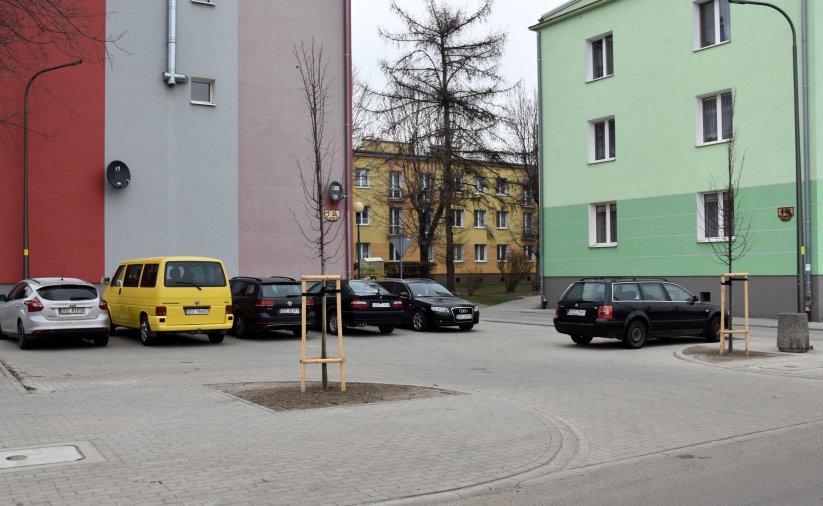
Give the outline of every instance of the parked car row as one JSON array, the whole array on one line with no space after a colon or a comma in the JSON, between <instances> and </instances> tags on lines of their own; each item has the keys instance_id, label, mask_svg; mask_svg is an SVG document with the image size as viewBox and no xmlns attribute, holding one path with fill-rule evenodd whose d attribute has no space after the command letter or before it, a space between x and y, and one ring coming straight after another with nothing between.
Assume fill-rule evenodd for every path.
<instances>
[{"instance_id":1,"label":"parked car row","mask_svg":"<svg viewBox=\"0 0 823 506\"><path fill-rule=\"evenodd\" d=\"M458 298L441 285L429 279L385 279L377 280L343 279L340 284L341 320L338 322L336 282L314 283L303 294L301 283L292 278L279 276L259 277L240 276L228 280L222 262L217 259L201 257L158 257L129 260L121 263L112 277L103 279L104 290L102 299L94 286L83 280L71 278L46 278L26 279L14 286L8 295L0 295L0 333L16 337L20 349L30 348L35 340L56 335L73 335L90 339L98 346L104 346L118 327L138 330L142 344L154 345L164 333L205 333L211 343L221 343L228 331L241 339L272 330L287 330L298 336L302 333L302 299L306 295L306 326L318 328L325 323L328 333L337 333L339 327L376 326L382 334L391 333L398 325L409 325L418 332L441 326L456 326L463 330L471 330L479 321L479 309L475 304Z\"/></svg>"}]
</instances>

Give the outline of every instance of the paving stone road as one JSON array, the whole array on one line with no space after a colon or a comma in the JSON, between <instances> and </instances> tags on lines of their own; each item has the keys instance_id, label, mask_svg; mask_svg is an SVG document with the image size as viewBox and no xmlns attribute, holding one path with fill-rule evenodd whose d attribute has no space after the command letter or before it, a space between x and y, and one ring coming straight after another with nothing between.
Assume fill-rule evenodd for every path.
<instances>
[{"instance_id":1,"label":"paving stone road","mask_svg":"<svg viewBox=\"0 0 823 506\"><path fill-rule=\"evenodd\" d=\"M120 331L105 349L65 343L21 352L12 340L0 340L0 451L73 444L99 452L99 458L52 465L0 469L0 504L30 505L41 504L301 504L434 503L502 488L551 473L727 440L764 431L823 420L823 404L819 403L823 363L814 351L746 367L717 367L682 359L680 349L703 342L699 339L661 340L638 350L624 350L617 341L598 340L582 348L552 330L549 311L535 309L535 298L482 310L480 323L471 333L448 329L422 334L403 328L386 337L369 330L355 330L345 337L347 381L407 384L445 388L465 394L431 399L277 413L249 404L208 386L219 383L298 381L300 340L284 335L241 341L230 336L220 345L210 345L204 337L178 337L151 348L141 346L136 335ZM753 327L753 349L774 347L775 329ZM311 379L319 379L319 368L309 369ZM338 369L329 367L333 381Z\"/></svg>"}]
</instances>

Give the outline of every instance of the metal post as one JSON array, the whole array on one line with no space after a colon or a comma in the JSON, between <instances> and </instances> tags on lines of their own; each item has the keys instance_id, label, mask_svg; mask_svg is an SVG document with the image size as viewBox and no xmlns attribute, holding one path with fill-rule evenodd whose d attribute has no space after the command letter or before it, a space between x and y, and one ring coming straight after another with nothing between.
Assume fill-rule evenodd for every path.
<instances>
[{"instance_id":1,"label":"metal post","mask_svg":"<svg viewBox=\"0 0 823 506\"><path fill-rule=\"evenodd\" d=\"M783 15L790 27L792 35L793 92L794 104L794 109L796 188L796 199L797 215L796 219L797 237L797 313L808 312L805 302L805 252L804 229L804 216L802 203L803 187L801 164L800 134L797 56L796 31L793 22L786 12L778 6L765 2L742 0L729 0L732 4L747 4L763 6L771 8Z\"/></svg>"},{"instance_id":2,"label":"metal post","mask_svg":"<svg viewBox=\"0 0 823 506\"><path fill-rule=\"evenodd\" d=\"M23 138L23 279L29 278L29 215L28 210L29 204L28 193L29 195L28 172L28 97L30 88L35 79L44 73L70 66L81 64L84 60L80 59L75 61L41 70L36 73L29 79L25 88L24 97L24 115Z\"/></svg>"}]
</instances>

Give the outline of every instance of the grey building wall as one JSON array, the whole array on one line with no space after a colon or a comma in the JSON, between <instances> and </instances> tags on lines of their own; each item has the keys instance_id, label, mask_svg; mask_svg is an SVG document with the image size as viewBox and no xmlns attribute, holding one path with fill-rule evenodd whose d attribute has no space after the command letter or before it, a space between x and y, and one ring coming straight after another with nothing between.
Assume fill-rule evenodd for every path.
<instances>
[{"instance_id":1,"label":"grey building wall","mask_svg":"<svg viewBox=\"0 0 823 506\"><path fill-rule=\"evenodd\" d=\"M215 80L215 107L190 104L191 82L169 86L161 78L167 67L167 1L109 0L107 33L111 38L123 34L119 44L126 52L117 52L106 74L106 164L115 159L125 162L131 170L131 183L123 190L106 187L105 244L106 273L111 275L118 262L128 258L164 255L200 255L222 258L231 276L239 271L237 194L238 134L237 1L219 1L212 5L183 0L178 0L177 29L177 72L187 75Z\"/></svg>"}]
</instances>

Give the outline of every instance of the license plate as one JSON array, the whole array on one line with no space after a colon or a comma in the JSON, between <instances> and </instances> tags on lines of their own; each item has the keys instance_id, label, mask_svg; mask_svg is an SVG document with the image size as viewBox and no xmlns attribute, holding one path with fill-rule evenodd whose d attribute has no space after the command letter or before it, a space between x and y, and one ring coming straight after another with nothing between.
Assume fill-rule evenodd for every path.
<instances>
[{"instance_id":1,"label":"license plate","mask_svg":"<svg viewBox=\"0 0 823 506\"><path fill-rule=\"evenodd\" d=\"M279 310L280 315L281 314L300 314L300 309L298 308L283 308Z\"/></svg>"},{"instance_id":2,"label":"license plate","mask_svg":"<svg viewBox=\"0 0 823 506\"><path fill-rule=\"evenodd\" d=\"M85 313L85 309L80 307L71 307L67 308L59 308L58 310L58 314L63 315L72 315L83 314Z\"/></svg>"},{"instance_id":3,"label":"license plate","mask_svg":"<svg viewBox=\"0 0 823 506\"><path fill-rule=\"evenodd\" d=\"M566 314L569 316L585 316L586 314L586 310L582 309L567 309Z\"/></svg>"},{"instance_id":4,"label":"license plate","mask_svg":"<svg viewBox=\"0 0 823 506\"><path fill-rule=\"evenodd\" d=\"M377 308L389 308L390 306L391 305L387 302L376 302L372 304L372 307Z\"/></svg>"},{"instance_id":5,"label":"license plate","mask_svg":"<svg viewBox=\"0 0 823 506\"><path fill-rule=\"evenodd\" d=\"M208 315L209 313L209 308L185 308L184 313L186 315Z\"/></svg>"},{"instance_id":6,"label":"license plate","mask_svg":"<svg viewBox=\"0 0 823 506\"><path fill-rule=\"evenodd\" d=\"M458 320L469 320L473 318L473 315L471 314L458 314L454 317Z\"/></svg>"}]
</instances>

